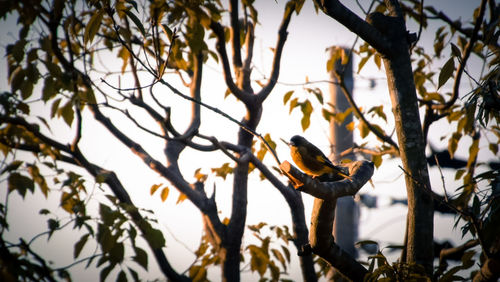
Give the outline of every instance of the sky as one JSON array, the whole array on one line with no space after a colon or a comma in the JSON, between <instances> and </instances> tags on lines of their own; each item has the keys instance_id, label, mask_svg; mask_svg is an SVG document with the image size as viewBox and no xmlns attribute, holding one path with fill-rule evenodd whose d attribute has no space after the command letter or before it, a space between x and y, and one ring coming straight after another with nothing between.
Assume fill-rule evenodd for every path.
<instances>
[{"instance_id":1,"label":"sky","mask_svg":"<svg viewBox=\"0 0 500 282\"><path fill-rule=\"evenodd\" d=\"M307 0L299 16L294 15L289 27L289 33L282 57L279 82L265 104L262 120L257 131L262 134L270 133L274 140L287 139L296 134L301 134L312 141L327 154L329 149L328 132L328 123L323 120L320 110L315 110L312 116L311 127L304 133L300 127L301 114L297 108L288 115L288 106L283 106L283 94L294 89L296 97L314 99L298 86L292 86L308 81L330 80L325 66L329 54L324 50L331 46L351 46L355 39L354 35L332 19L320 13L316 15L311 2ZM82 138L82 149L92 161L107 168L113 168L127 188L137 206L154 210L167 242L166 255L178 271L187 269L194 258L191 252L197 248L201 234L201 215L188 200L176 205L178 194L170 184L146 168L142 162L118 142L101 137L107 135L103 127L86 115L83 127L90 133ZM403 174L398 167L400 160L385 160L382 166L376 170L373 177L374 189L368 184L359 192L379 197L379 209L361 208L360 223L360 239L378 240L383 245L402 242L406 207L399 205L390 205L391 198L405 198L406 194ZM247 224L254 224L264 221L271 225L291 225L289 208L278 192L267 181L260 181L258 173L251 173L249 180L249 198ZM254 79L260 79L270 73L272 54L269 48L274 48L285 1L256 0L260 23L256 28ZM20 233L29 238L46 229L46 218L37 214L41 207L56 207L60 197L55 192L46 200L41 201L41 196L38 192L22 200L16 193L9 196L9 210L11 225L9 235L15 243ZM355 74L355 100L364 108L383 104L390 119L384 128L390 131L393 125L384 69L380 70L370 60L360 74ZM231 95L224 100L225 86L220 83L221 68L211 59L204 69L202 100L220 109L237 119L242 118L243 108ZM48 242L46 237L38 238L33 245L59 265L72 261L73 232L57 232ZM210 168L231 161L219 153L199 154L190 150L182 154L181 169L189 181L197 168L202 167L202 172L208 173ZM200 131L215 136L220 140L235 141L237 126L215 113L202 109L202 125ZM207 180L206 187L217 186L217 199L222 218L230 215L231 187L231 177L225 180L210 175ZM425 1L447 12L451 18L469 19L477 1ZM437 240L462 241L460 229L453 230L454 220L452 216L437 216L435 218L435 236ZM177 125L186 126L188 122L183 114L189 104L174 95L166 95L165 101L172 104L173 123ZM446 142L438 140L449 131L448 125L442 122L431 128L432 144L441 149L446 147ZM140 137L143 145L151 154L161 159L163 145L161 140L149 137ZM15 19L8 18L0 32L0 44L3 49L15 33ZM83 265L76 265L75 281L93 281L99 275L94 271L84 271ZM158 194L150 195L150 185L161 183L171 188L167 201L162 202ZM70 140L73 131L61 122L56 122L54 129L60 139ZM150 256L149 271L143 274L145 279L153 279L162 277L155 262ZM0 59L0 91L11 88L7 85L5 57ZM449 190L461 184L453 180L455 171L444 169L443 174ZM293 255L292 266L289 270L289 277L295 280L301 280L297 260ZM439 171L430 168L431 184L441 190L442 185ZM132 135L139 135L140 131L119 120L115 120L116 125ZM121 60L106 57L96 59L101 65L121 66ZM423 34L421 42L431 48L435 32L431 29ZM286 147L279 141L277 151L281 159L291 161ZM312 197L303 194L307 221L312 208ZM45 105L36 102L32 115L47 115ZM96 200L109 191L91 184ZM0 202L4 202L6 181L0 181ZM314 84L327 95L329 87L327 83ZM211 279L218 280L220 273L218 268L209 272ZM244 238L246 243L256 243L248 229ZM256 277L246 271L242 274L243 280L252 281ZM93 248L89 243L82 253L92 254ZM419 26L409 23L408 30L417 32ZM344 1L346 6L357 9L354 1ZM269 155L264 161L269 165L276 165ZM89 208L97 210L97 201L91 201ZM486 160L496 157L484 153L481 158ZM376 82L375 87L369 88L371 78ZM463 151L456 155L465 157L467 152ZM63 219L68 217L59 211L58 215ZM18 154L22 158L29 159L27 154ZM355 134L355 141L360 142L359 135ZM290 245L291 253L295 254L295 248ZM360 58L354 57L355 67ZM140 121L152 126L149 120ZM373 138L368 141L377 144Z\"/></svg>"}]
</instances>

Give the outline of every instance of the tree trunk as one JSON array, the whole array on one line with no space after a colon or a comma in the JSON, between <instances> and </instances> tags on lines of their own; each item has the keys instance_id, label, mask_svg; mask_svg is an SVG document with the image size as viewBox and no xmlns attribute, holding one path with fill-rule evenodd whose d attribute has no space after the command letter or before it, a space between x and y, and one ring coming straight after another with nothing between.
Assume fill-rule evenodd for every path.
<instances>
[{"instance_id":1,"label":"tree trunk","mask_svg":"<svg viewBox=\"0 0 500 282\"><path fill-rule=\"evenodd\" d=\"M416 263L424 266L427 274L431 277L433 268L433 207L431 195L425 189L430 189L430 185L425 154L425 147L419 114L415 84L414 83L405 25L402 17L393 17L385 16L379 13L375 13L370 15L368 20L382 33L387 37L391 45L391 52L382 57L386 72L398 139L402 164L404 169L408 201L406 263Z\"/></svg>"}]
</instances>

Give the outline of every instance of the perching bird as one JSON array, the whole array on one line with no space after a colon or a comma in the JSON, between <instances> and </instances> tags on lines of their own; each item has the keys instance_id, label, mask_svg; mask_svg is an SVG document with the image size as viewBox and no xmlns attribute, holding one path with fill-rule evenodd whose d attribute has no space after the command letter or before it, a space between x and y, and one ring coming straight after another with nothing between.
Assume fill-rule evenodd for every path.
<instances>
[{"instance_id":1,"label":"perching bird","mask_svg":"<svg viewBox=\"0 0 500 282\"><path fill-rule=\"evenodd\" d=\"M290 140L289 144L291 156L296 165L304 172L315 177L319 177L326 174L328 180L340 180L344 178L352 179L351 177L343 172L340 168L336 166L323 154L321 150L301 136L295 135Z\"/></svg>"}]
</instances>

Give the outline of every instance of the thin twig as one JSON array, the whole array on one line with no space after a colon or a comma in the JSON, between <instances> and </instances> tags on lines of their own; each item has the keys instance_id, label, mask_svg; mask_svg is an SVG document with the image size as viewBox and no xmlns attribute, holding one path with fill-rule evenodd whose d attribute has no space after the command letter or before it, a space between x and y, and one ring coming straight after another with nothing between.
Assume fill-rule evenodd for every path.
<instances>
[{"instance_id":1,"label":"thin twig","mask_svg":"<svg viewBox=\"0 0 500 282\"><path fill-rule=\"evenodd\" d=\"M390 137L379 131L366 119L359 108L356 104L351 94L347 88L344 80L343 76L336 72L333 72L338 81L339 81L339 85L342 91L352 108L353 108L356 115L370 130L372 132L379 138L393 147L399 152L399 147Z\"/></svg>"},{"instance_id":2,"label":"thin twig","mask_svg":"<svg viewBox=\"0 0 500 282\"><path fill-rule=\"evenodd\" d=\"M448 202L448 198L445 183L445 179L443 175L441 167L439 163L439 161L436 155L434 155L434 156L436 163L437 166L440 173L441 178L443 186L444 197L446 202Z\"/></svg>"},{"instance_id":3,"label":"thin twig","mask_svg":"<svg viewBox=\"0 0 500 282\"><path fill-rule=\"evenodd\" d=\"M449 202L444 200L440 197L439 197L433 192L431 188L426 185L421 183L410 174L402 167L399 165L398 167L409 177L418 185L424 189L424 191L428 193L433 199L438 201L445 205L454 211L459 214L465 219L471 223L475 230L476 234L481 246L483 253L488 259L491 255L489 251L486 247L485 242L480 229L480 225L477 219L471 212L464 210L458 208Z\"/></svg>"}]
</instances>

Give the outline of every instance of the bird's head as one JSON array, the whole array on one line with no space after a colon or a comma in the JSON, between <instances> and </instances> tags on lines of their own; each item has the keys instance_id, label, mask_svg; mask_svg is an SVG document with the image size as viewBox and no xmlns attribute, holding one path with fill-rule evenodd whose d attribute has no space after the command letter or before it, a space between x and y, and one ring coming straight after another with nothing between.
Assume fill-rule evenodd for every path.
<instances>
[{"instance_id":1,"label":"bird's head","mask_svg":"<svg viewBox=\"0 0 500 282\"><path fill-rule=\"evenodd\" d=\"M303 145L307 143L307 140L301 136L297 135L296 135L291 138L289 143L291 147L292 146L298 146Z\"/></svg>"}]
</instances>

